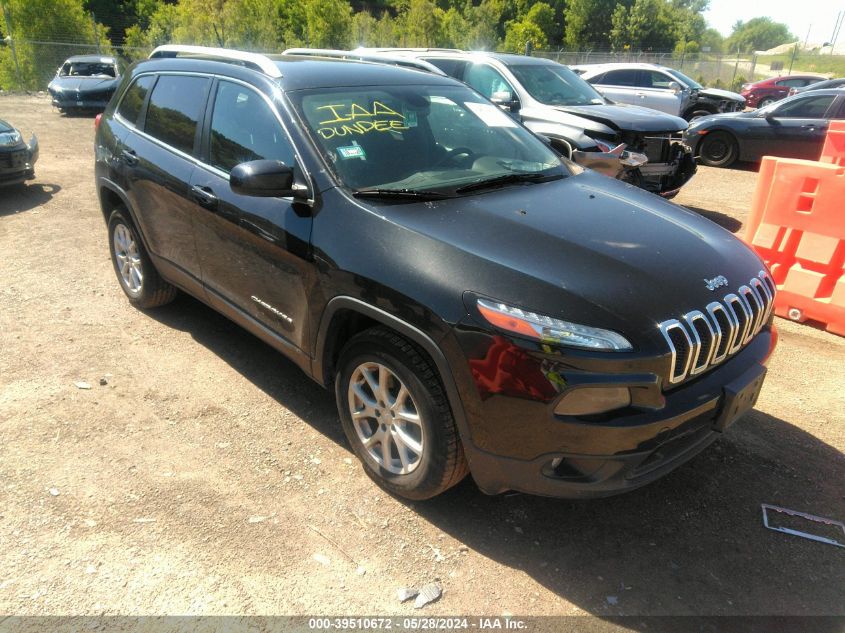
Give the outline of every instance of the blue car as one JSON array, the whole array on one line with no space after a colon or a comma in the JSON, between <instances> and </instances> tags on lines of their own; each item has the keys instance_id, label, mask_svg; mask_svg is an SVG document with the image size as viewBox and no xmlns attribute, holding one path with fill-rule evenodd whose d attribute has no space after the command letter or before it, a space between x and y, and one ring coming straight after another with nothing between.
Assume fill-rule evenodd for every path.
<instances>
[{"instance_id":1,"label":"blue car","mask_svg":"<svg viewBox=\"0 0 845 633\"><path fill-rule=\"evenodd\" d=\"M48 85L53 105L63 112L69 112L88 109L104 110L115 91L120 79L120 71L118 61L113 57L95 55L72 56L62 64L53 80Z\"/></svg>"}]
</instances>

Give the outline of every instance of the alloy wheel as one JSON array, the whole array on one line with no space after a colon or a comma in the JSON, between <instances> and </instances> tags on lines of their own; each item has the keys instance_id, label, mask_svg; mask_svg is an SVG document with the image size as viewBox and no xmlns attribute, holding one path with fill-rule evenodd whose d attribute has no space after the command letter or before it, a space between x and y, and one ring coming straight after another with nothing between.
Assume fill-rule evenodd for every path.
<instances>
[{"instance_id":1,"label":"alloy wheel","mask_svg":"<svg viewBox=\"0 0 845 633\"><path fill-rule=\"evenodd\" d=\"M139 294L143 287L143 273L140 253L132 232L124 224L118 224L115 228L113 233L114 251L121 279L127 290L133 294Z\"/></svg>"},{"instance_id":2,"label":"alloy wheel","mask_svg":"<svg viewBox=\"0 0 845 633\"><path fill-rule=\"evenodd\" d=\"M347 397L349 409L355 431L365 450L377 464L392 474L403 475L413 472L420 464L425 446L425 439L420 413L408 388L392 370L383 364L372 362L365 362L356 367L350 378Z\"/></svg>"}]
</instances>

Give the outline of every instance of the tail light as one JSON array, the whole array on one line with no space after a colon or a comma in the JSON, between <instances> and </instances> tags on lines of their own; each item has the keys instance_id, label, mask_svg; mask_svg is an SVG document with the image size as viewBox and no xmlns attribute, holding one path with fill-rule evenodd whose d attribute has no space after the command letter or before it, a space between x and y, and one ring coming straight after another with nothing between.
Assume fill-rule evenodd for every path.
<instances>
[{"instance_id":1,"label":"tail light","mask_svg":"<svg viewBox=\"0 0 845 633\"><path fill-rule=\"evenodd\" d=\"M97 131L101 122L102 117L102 113L98 113L100 114L97 114L94 120L94 126L95 132Z\"/></svg>"}]
</instances>

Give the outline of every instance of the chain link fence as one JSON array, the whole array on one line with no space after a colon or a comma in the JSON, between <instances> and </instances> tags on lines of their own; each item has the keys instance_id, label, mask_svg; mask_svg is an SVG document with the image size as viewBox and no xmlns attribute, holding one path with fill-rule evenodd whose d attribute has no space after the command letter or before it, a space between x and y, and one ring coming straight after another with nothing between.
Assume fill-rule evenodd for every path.
<instances>
[{"instance_id":1,"label":"chain link fence","mask_svg":"<svg viewBox=\"0 0 845 633\"><path fill-rule=\"evenodd\" d=\"M759 56L713 55L700 53L681 55L669 52L615 52L548 50L534 51L533 55L548 58L567 65L619 62L643 62L659 64L677 69L706 86L738 90L742 83L779 75L789 74L790 66L794 67L791 72L814 70L823 74L845 76L845 56L802 56L793 61L788 55L768 57ZM122 68L149 55L152 49L123 46L113 46L107 42L91 44L70 42L27 40L12 41L0 42L0 89L23 91L44 90L58 68L69 56L94 54L116 56ZM806 66L816 64L818 59L825 63L817 70Z\"/></svg>"},{"instance_id":2,"label":"chain link fence","mask_svg":"<svg viewBox=\"0 0 845 633\"><path fill-rule=\"evenodd\" d=\"M138 60L148 56L152 49L121 46L113 46L109 44L92 44L30 40L20 40L15 42L7 41L5 46L0 46L0 89L18 91L35 91L46 90L47 85L55 75L58 69L67 58L78 55L92 55L113 56L117 58L121 69Z\"/></svg>"}]
</instances>

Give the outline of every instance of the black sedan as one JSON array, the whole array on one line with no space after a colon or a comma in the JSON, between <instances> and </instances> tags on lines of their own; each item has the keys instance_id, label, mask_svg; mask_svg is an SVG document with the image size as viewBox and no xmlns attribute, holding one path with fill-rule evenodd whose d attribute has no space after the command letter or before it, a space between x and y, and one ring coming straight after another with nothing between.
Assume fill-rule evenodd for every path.
<instances>
[{"instance_id":1,"label":"black sedan","mask_svg":"<svg viewBox=\"0 0 845 633\"><path fill-rule=\"evenodd\" d=\"M23 135L16 128L0 118L0 186L5 185L17 184L34 178L34 164L38 157L39 152L37 139L33 133L28 143L24 141Z\"/></svg>"},{"instance_id":2,"label":"black sedan","mask_svg":"<svg viewBox=\"0 0 845 633\"><path fill-rule=\"evenodd\" d=\"M52 105L64 112L87 109L105 109L119 82L120 74L116 58L91 55L69 57L58 70L56 76L47 86L52 98Z\"/></svg>"},{"instance_id":3,"label":"black sedan","mask_svg":"<svg viewBox=\"0 0 845 633\"><path fill-rule=\"evenodd\" d=\"M833 119L845 119L845 91L838 88L801 93L754 111L722 114L696 119L684 134L685 141L692 149L701 164L717 167L726 167L737 161L757 161L766 155L817 160L821 152L829 122Z\"/></svg>"}]
</instances>

